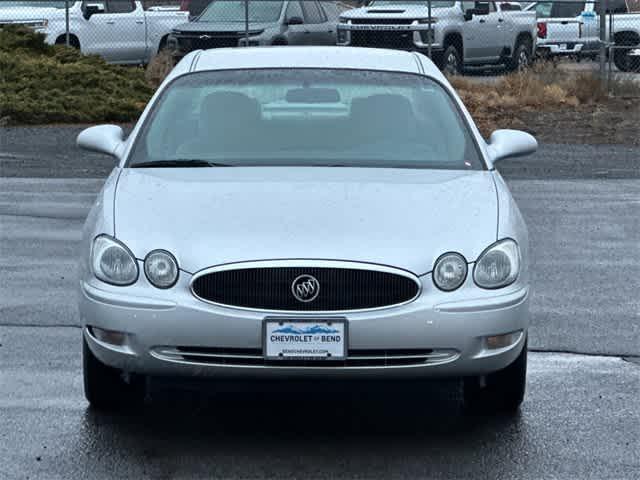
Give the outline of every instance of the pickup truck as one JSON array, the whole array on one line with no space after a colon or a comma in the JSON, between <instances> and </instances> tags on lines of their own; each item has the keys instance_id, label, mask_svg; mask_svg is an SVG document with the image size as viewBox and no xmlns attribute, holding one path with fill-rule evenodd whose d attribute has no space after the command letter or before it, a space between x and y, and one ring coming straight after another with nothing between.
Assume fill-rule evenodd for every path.
<instances>
[{"instance_id":1,"label":"pickup truck","mask_svg":"<svg viewBox=\"0 0 640 480\"><path fill-rule=\"evenodd\" d=\"M282 45L336 45L336 28L341 7L336 1L300 0L254 0L249 3L248 13L245 9L245 3L241 1L226 2L222 1L214 1L193 21L177 26L172 32L168 40L168 48L176 58L181 58L189 52L198 49L208 49L224 47Z\"/></svg>"},{"instance_id":2,"label":"pickup truck","mask_svg":"<svg viewBox=\"0 0 640 480\"><path fill-rule=\"evenodd\" d=\"M527 10L536 11L538 19L538 52L544 56L567 56L595 58L599 54L600 44L600 16L603 2L588 3L580 0L573 0L560 3L538 2L528 6ZM618 69L624 72L640 72L640 59L637 54L640 43L640 0L608 0L606 7L606 42L611 46L614 63Z\"/></svg>"},{"instance_id":3,"label":"pickup truck","mask_svg":"<svg viewBox=\"0 0 640 480\"><path fill-rule=\"evenodd\" d=\"M188 13L175 9L169 10L160 8L145 10L141 1L125 0L69 0L70 45L80 49L82 53L102 55L109 63L124 64L146 64L160 50L165 46L167 38L173 27L188 20ZM66 40L66 16L64 0L55 1L3 1L0 5L0 29L3 24L21 24L29 26L46 35L46 41L50 44L64 44Z\"/></svg>"},{"instance_id":4,"label":"pickup truck","mask_svg":"<svg viewBox=\"0 0 640 480\"><path fill-rule=\"evenodd\" d=\"M338 45L391 48L428 53L430 44L432 57L447 74L460 74L465 66L495 64L505 64L509 70L522 69L529 65L536 49L536 13L521 11L519 5L509 2L481 2L431 1L431 15L426 1L371 1L365 6L342 13L338 27Z\"/></svg>"}]
</instances>

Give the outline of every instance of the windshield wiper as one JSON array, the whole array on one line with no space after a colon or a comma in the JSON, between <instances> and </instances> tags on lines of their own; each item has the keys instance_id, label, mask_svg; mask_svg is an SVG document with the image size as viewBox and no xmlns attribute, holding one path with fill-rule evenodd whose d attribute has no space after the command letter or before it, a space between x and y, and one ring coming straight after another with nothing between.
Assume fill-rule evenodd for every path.
<instances>
[{"instance_id":1,"label":"windshield wiper","mask_svg":"<svg viewBox=\"0 0 640 480\"><path fill-rule=\"evenodd\" d=\"M162 160L142 162L130 165L131 168L187 168L210 167L226 167L231 165L212 162L204 160L189 160L187 159L183 160L177 159L179 160Z\"/></svg>"}]
</instances>

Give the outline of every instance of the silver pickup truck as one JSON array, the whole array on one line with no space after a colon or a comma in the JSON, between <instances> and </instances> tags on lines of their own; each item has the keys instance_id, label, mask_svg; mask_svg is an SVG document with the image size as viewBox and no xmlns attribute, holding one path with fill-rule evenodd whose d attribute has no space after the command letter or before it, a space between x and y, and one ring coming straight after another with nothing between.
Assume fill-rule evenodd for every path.
<instances>
[{"instance_id":1,"label":"silver pickup truck","mask_svg":"<svg viewBox=\"0 0 640 480\"><path fill-rule=\"evenodd\" d=\"M99 55L109 62L119 64L146 64L163 47L172 28L188 20L188 13L169 8L156 8L144 9L142 1L126 0L69 0L69 15L70 45L80 49L82 53ZM6 0L0 2L0 26L8 24L26 25L45 35L47 44L62 44L66 42L66 5L64 0Z\"/></svg>"},{"instance_id":2,"label":"silver pickup truck","mask_svg":"<svg viewBox=\"0 0 640 480\"><path fill-rule=\"evenodd\" d=\"M427 1L380 1L368 2L366 6L341 13L338 29L338 44L342 45L399 49L427 53L431 49L432 57L443 70L450 74L462 73L464 66L495 64L504 64L512 70L526 67L530 63L536 47L536 12L525 12L511 2L482 2L432 1L430 10Z\"/></svg>"},{"instance_id":3,"label":"silver pickup truck","mask_svg":"<svg viewBox=\"0 0 640 480\"><path fill-rule=\"evenodd\" d=\"M561 3L537 2L525 8L537 12L538 22L538 53L545 56L597 57L600 47L600 15L605 7L605 26L607 42L612 46L614 63L619 70L627 72L640 72L640 0L608 0L606 6L601 2L589 3L583 0L566 0Z\"/></svg>"}]
</instances>

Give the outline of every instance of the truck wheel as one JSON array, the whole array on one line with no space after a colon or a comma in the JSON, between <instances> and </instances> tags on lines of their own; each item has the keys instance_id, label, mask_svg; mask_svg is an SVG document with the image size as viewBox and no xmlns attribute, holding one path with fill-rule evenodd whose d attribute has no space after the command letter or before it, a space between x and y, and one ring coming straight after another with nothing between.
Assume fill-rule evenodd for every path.
<instances>
[{"instance_id":1,"label":"truck wheel","mask_svg":"<svg viewBox=\"0 0 640 480\"><path fill-rule=\"evenodd\" d=\"M630 51L634 48L615 48L613 55L613 60L615 65L620 71L625 72L640 72L640 56L633 56L629 55ZM640 49L640 45L634 47Z\"/></svg>"},{"instance_id":2,"label":"truck wheel","mask_svg":"<svg viewBox=\"0 0 640 480\"><path fill-rule=\"evenodd\" d=\"M80 49L80 44L78 38L74 35L70 35L69 42L70 46L77 49ZM55 42L55 45L66 45L66 35L61 35L63 36L58 37Z\"/></svg>"},{"instance_id":3,"label":"truck wheel","mask_svg":"<svg viewBox=\"0 0 640 480\"><path fill-rule=\"evenodd\" d=\"M463 70L463 66L462 57L460 53L455 45L449 45L445 50L443 54L440 67L443 72L447 75L457 75L462 74Z\"/></svg>"},{"instance_id":4,"label":"truck wheel","mask_svg":"<svg viewBox=\"0 0 640 480\"><path fill-rule=\"evenodd\" d=\"M507 58L507 69L510 71L522 71L527 69L531 64L532 58L532 54L530 42L527 40L520 40L517 45L511 58Z\"/></svg>"},{"instance_id":5,"label":"truck wheel","mask_svg":"<svg viewBox=\"0 0 640 480\"><path fill-rule=\"evenodd\" d=\"M517 412L524 398L526 383L527 357L527 341L525 341L522 351L513 363L500 371L487 375L483 387L477 377L468 378L464 379L464 401L465 409L471 413L482 413Z\"/></svg>"},{"instance_id":6,"label":"truck wheel","mask_svg":"<svg viewBox=\"0 0 640 480\"><path fill-rule=\"evenodd\" d=\"M83 338L83 375L85 396L92 408L100 410L125 410L132 409L142 404L146 391L144 378L137 376L128 383L122 378L122 372L106 365L99 361L91 351L84 336Z\"/></svg>"}]
</instances>

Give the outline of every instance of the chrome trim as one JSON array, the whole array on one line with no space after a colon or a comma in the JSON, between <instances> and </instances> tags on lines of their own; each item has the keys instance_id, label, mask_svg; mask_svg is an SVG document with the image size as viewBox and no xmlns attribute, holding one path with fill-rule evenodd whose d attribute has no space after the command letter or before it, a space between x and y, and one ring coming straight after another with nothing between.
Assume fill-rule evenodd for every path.
<instances>
[{"instance_id":1,"label":"chrome trim","mask_svg":"<svg viewBox=\"0 0 640 480\"><path fill-rule=\"evenodd\" d=\"M276 260L252 261L229 263L203 269L193 274L189 284L189 289L194 297L203 302L220 307L243 311L271 313L300 316L315 316L327 314L339 314L378 311L405 305L414 301L422 294L422 282L418 276L406 270L378 264L337 260L307 259L282 259ZM379 307L365 309L304 311L290 310L274 310L242 307L210 301L201 297L195 293L193 286L194 282L203 275L225 271L254 268L280 268L278 267L321 268L351 269L376 271L398 275L412 280L418 287L416 294L413 298L403 302Z\"/></svg>"},{"instance_id":2,"label":"chrome trim","mask_svg":"<svg viewBox=\"0 0 640 480\"><path fill-rule=\"evenodd\" d=\"M315 365L292 365L284 363L254 364L231 363L227 362L234 359L256 361L270 361L261 354L210 353L204 352L185 352L173 347L158 347L150 349L150 355L159 360L187 365L233 368L260 369L275 369L316 370L320 369L333 370L349 370L358 369L362 370L373 369L390 369L424 367L439 365L457 360L460 356L460 352L453 349L445 349L435 350L431 353L404 355L357 355L357 351L347 355L342 362L357 361L382 361L409 360L416 359L415 363L400 365L327 365L320 361ZM201 361L184 359L183 357L201 357ZM220 362L216 363L217 358Z\"/></svg>"}]
</instances>

